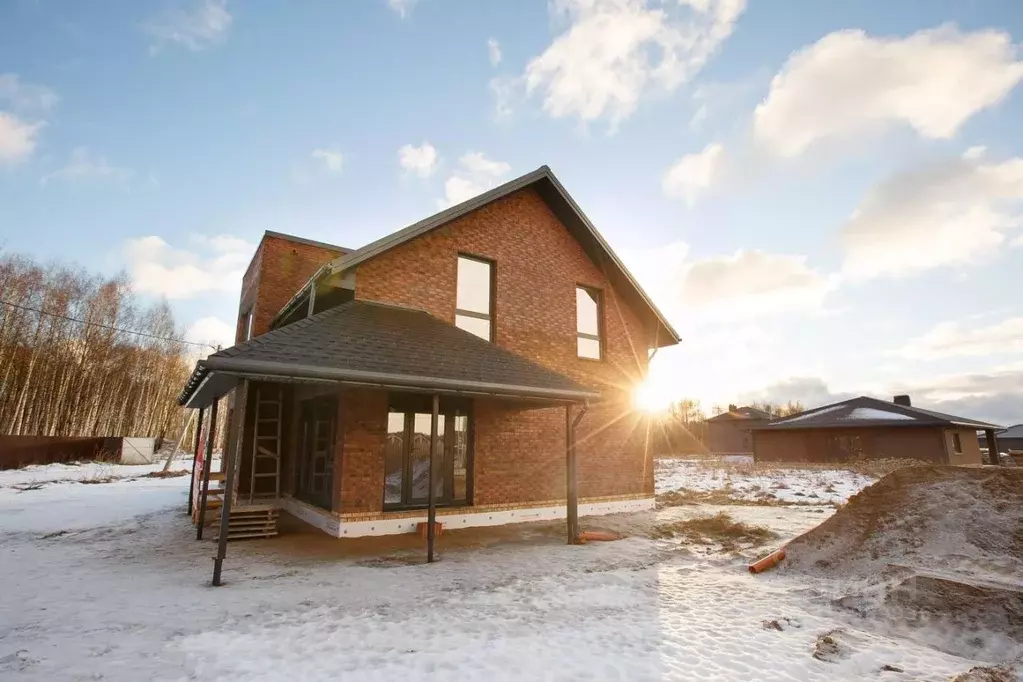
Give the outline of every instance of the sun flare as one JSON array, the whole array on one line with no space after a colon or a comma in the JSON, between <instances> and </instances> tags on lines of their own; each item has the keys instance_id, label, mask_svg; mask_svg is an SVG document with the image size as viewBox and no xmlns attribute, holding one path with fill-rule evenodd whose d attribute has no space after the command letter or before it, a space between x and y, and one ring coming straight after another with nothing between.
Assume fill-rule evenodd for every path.
<instances>
[{"instance_id":1,"label":"sun flare","mask_svg":"<svg viewBox=\"0 0 1023 682\"><path fill-rule=\"evenodd\" d=\"M662 414L667 412L674 398L667 387L654 381L648 376L643 382L636 386L633 392L633 402L636 409L651 414Z\"/></svg>"}]
</instances>

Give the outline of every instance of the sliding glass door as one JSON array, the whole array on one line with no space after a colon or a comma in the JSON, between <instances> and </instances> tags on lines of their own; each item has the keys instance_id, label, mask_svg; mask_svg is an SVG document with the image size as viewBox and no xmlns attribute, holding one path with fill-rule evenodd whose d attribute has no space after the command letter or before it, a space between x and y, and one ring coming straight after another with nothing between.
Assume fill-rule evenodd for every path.
<instances>
[{"instance_id":1,"label":"sliding glass door","mask_svg":"<svg viewBox=\"0 0 1023 682\"><path fill-rule=\"evenodd\" d=\"M431 434L431 412L423 407L429 407L429 396L395 396L389 406L385 469L384 508L391 509L424 507L428 504L430 447L431 439L435 442L434 494L437 505L464 505L470 502L471 454L469 431L470 425L469 403L463 401L442 401L436 433Z\"/></svg>"}]
</instances>

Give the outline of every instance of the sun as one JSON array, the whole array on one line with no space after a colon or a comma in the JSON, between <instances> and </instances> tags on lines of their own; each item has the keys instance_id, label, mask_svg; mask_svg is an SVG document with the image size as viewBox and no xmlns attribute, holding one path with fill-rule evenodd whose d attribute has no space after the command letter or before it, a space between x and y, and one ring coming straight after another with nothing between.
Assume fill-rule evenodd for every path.
<instances>
[{"instance_id":1,"label":"sun","mask_svg":"<svg viewBox=\"0 0 1023 682\"><path fill-rule=\"evenodd\" d=\"M644 381L634 388L633 395L633 404L637 410L651 414L665 414L674 400L667 387L648 376Z\"/></svg>"}]
</instances>

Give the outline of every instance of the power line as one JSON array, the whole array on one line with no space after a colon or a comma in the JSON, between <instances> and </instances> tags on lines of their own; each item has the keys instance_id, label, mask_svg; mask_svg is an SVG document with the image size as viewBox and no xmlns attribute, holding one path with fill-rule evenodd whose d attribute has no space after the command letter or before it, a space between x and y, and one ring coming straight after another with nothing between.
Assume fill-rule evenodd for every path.
<instances>
[{"instance_id":1,"label":"power line","mask_svg":"<svg viewBox=\"0 0 1023 682\"><path fill-rule=\"evenodd\" d=\"M90 322L66 316L31 307L0 300L0 304L26 311L33 312L64 320L123 333L131 334L152 339L184 344L206 348L212 348L217 349L216 345L206 343L194 342L168 337L163 337L142 332L115 327L99 323Z\"/></svg>"}]
</instances>

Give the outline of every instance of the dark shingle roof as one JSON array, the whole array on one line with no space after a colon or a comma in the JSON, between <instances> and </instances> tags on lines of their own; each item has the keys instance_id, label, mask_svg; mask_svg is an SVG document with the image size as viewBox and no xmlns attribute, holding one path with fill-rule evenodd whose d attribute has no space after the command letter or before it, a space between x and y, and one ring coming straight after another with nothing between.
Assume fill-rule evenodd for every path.
<instances>
[{"instance_id":1,"label":"dark shingle roof","mask_svg":"<svg viewBox=\"0 0 1023 682\"><path fill-rule=\"evenodd\" d=\"M820 407L774 421L758 428L765 430L824 428L849 428L883 426L887 427L902 426L958 426L966 428L981 429L1000 428L996 425L915 407L910 407L864 396Z\"/></svg>"},{"instance_id":2,"label":"dark shingle roof","mask_svg":"<svg viewBox=\"0 0 1023 682\"><path fill-rule=\"evenodd\" d=\"M1016 424L996 433L998 438L1002 438L1023 439L1023 424Z\"/></svg>"},{"instance_id":3,"label":"dark shingle roof","mask_svg":"<svg viewBox=\"0 0 1023 682\"><path fill-rule=\"evenodd\" d=\"M415 388L578 401L600 398L600 393L581 386L577 382L435 318L426 312L371 302L352 301L218 352L198 363L178 402L185 404L210 372L342 381Z\"/></svg>"},{"instance_id":4,"label":"dark shingle roof","mask_svg":"<svg viewBox=\"0 0 1023 682\"><path fill-rule=\"evenodd\" d=\"M727 411L710 418L706 421L746 420L771 420L773 417L768 412L748 406L740 407L733 411Z\"/></svg>"}]
</instances>

